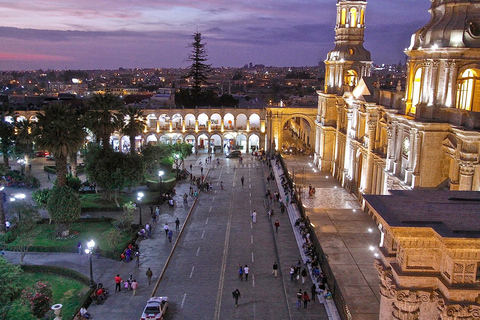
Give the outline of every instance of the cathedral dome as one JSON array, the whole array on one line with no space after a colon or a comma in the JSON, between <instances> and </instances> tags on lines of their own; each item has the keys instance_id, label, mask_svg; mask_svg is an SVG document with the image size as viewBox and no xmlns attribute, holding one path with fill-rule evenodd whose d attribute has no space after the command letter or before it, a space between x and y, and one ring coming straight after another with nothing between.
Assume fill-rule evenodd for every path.
<instances>
[{"instance_id":1,"label":"cathedral dome","mask_svg":"<svg viewBox=\"0 0 480 320\"><path fill-rule=\"evenodd\" d=\"M431 15L429 23L417 31L412 35L411 44L409 50L427 49L456 48L480 48L480 0L433 0L429 11Z\"/></svg>"}]
</instances>

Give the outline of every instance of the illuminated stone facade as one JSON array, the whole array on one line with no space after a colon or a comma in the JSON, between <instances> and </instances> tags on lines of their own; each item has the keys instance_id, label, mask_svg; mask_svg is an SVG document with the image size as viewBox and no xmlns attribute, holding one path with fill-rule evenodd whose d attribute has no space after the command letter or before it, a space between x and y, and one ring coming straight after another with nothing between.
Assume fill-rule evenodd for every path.
<instances>
[{"instance_id":1,"label":"illuminated stone facade","mask_svg":"<svg viewBox=\"0 0 480 320\"><path fill-rule=\"evenodd\" d=\"M393 91L381 90L369 79L370 55L363 47L364 22L361 14L354 14L365 10L366 2L338 0L335 48L327 55L325 91L318 93L318 111L316 125L315 163L320 170L331 173L349 190L361 199L364 194L388 194L389 190L406 190L424 188L448 188L452 190L480 190L480 112L480 1L462 0L431 0L431 21L413 34L410 47L404 52L408 55L407 83L404 91L400 85ZM355 23L348 23L353 18L357 19Z\"/></svg>"},{"instance_id":2,"label":"illuminated stone facade","mask_svg":"<svg viewBox=\"0 0 480 320\"><path fill-rule=\"evenodd\" d=\"M393 195L365 195L366 209L377 224L382 233L382 240L379 247L380 254L374 264L381 281L380 286L381 301L379 320L401 319L405 320L428 319L456 320L465 319L480 319L480 223L478 217L479 192L423 191L392 191Z\"/></svg>"}]
</instances>

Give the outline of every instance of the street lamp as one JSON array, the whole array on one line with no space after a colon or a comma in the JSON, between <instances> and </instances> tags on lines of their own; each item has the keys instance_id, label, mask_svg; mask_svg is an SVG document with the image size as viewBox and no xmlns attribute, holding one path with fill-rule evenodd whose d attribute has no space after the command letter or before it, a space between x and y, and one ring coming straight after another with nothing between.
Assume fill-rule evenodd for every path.
<instances>
[{"instance_id":1,"label":"street lamp","mask_svg":"<svg viewBox=\"0 0 480 320\"><path fill-rule=\"evenodd\" d=\"M158 172L159 180L160 185L162 182L162 176L164 175L164 171L160 171Z\"/></svg>"},{"instance_id":2,"label":"street lamp","mask_svg":"<svg viewBox=\"0 0 480 320\"><path fill-rule=\"evenodd\" d=\"M142 216L141 202L144 195L142 192L138 192L138 194L136 195L138 195L137 199L139 202L139 218L140 226L143 227Z\"/></svg>"},{"instance_id":3,"label":"street lamp","mask_svg":"<svg viewBox=\"0 0 480 320\"><path fill-rule=\"evenodd\" d=\"M20 159L16 162L20 165L21 171L22 176L24 173L24 167L26 163L24 159Z\"/></svg>"},{"instance_id":4,"label":"street lamp","mask_svg":"<svg viewBox=\"0 0 480 320\"><path fill-rule=\"evenodd\" d=\"M93 279L93 275L92 260L92 256L95 245L95 241L93 240L92 240L87 243L87 249L85 249L85 253L89 256L90 270L90 288L94 288L95 286Z\"/></svg>"},{"instance_id":5,"label":"street lamp","mask_svg":"<svg viewBox=\"0 0 480 320\"><path fill-rule=\"evenodd\" d=\"M10 201L13 202L17 200L21 200L25 199L26 195L24 194L15 194L17 195L12 195L14 196L10 198ZM20 209L18 213L17 211L18 217L18 221L20 224L21 220L21 216Z\"/></svg>"},{"instance_id":6,"label":"street lamp","mask_svg":"<svg viewBox=\"0 0 480 320\"><path fill-rule=\"evenodd\" d=\"M174 160L176 167L176 180L178 180L179 174L178 170L179 168L179 158L180 158L179 154L175 154L174 156Z\"/></svg>"}]
</instances>

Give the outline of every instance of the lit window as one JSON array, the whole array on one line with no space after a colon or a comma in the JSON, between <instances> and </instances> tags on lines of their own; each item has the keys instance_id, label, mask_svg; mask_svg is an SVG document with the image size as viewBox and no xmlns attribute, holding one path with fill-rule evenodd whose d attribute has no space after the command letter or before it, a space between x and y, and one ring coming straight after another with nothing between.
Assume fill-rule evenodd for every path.
<instances>
[{"instance_id":1,"label":"lit window","mask_svg":"<svg viewBox=\"0 0 480 320\"><path fill-rule=\"evenodd\" d=\"M415 113L417 104L420 102L421 89L422 73L422 69L420 68L416 71L413 83L412 94L412 105L410 111L410 113Z\"/></svg>"},{"instance_id":2,"label":"lit window","mask_svg":"<svg viewBox=\"0 0 480 320\"><path fill-rule=\"evenodd\" d=\"M346 10L344 7L341 12L341 24L343 27L346 23Z\"/></svg>"},{"instance_id":3,"label":"lit window","mask_svg":"<svg viewBox=\"0 0 480 320\"><path fill-rule=\"evenodd\" d=\"M357 27L357 9L355 8L351 8L350 11L350 27L354 27L353 28Z\"/></svg>"},{"instance_id":4,"label":"lit window","mask_svg":"<svg viewBox=\"0 0 480 320\"><path fill-rule=\"evenodd\" d=\"M361 11L360 20L360 24L363 25L365 24L364 17L365 11L362 7Z\"/></svg>"},{"instance_id":5,"label":"lit window","mask_svg":"<svg viewBox=\"0 0 480 320\"><path fill-rule=\"evenodd\" d=\"M480 112L480 71L473 69L466 69L458 80L457 85L457 95L456 108L464 110Z\"/></svg>"}]
</instances>

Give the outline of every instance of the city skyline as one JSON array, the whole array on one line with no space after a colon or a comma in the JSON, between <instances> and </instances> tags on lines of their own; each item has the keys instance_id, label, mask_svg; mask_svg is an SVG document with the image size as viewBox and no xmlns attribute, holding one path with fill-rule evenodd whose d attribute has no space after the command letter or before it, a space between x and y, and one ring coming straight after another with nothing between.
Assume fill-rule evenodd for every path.
<instances>
[{"instance_id":1,"label":"city skyline","mask_svg":"<svg viewBox=\"0 0 480 320\"><path fill-rule=\"evenodd\" d=\"M0 26L0 38L3 45L0 49L0 70L61 69L173 68L184 68L190 66L187 60L192 34L197 31L203 34L210 62L213 67L242 67L245 63L262 64L270 66L312 66L325 59L327 52L333 49L336 2L332 0L306 1L266 1L258 2L240 1L229 3L216 0L197 2L186 0L174 3L147 0L139 5L125 1L95 3L91 1L74 1L54 2L37 0L27 4L9 1L0 1L3 16ZM396 1L369 1L366 13L365 47L371 51L373 62L391 64L405 61L404 49L408 47L411 34L428 22L430 0L412 0Z\"/></svg>"}]
</instances>

